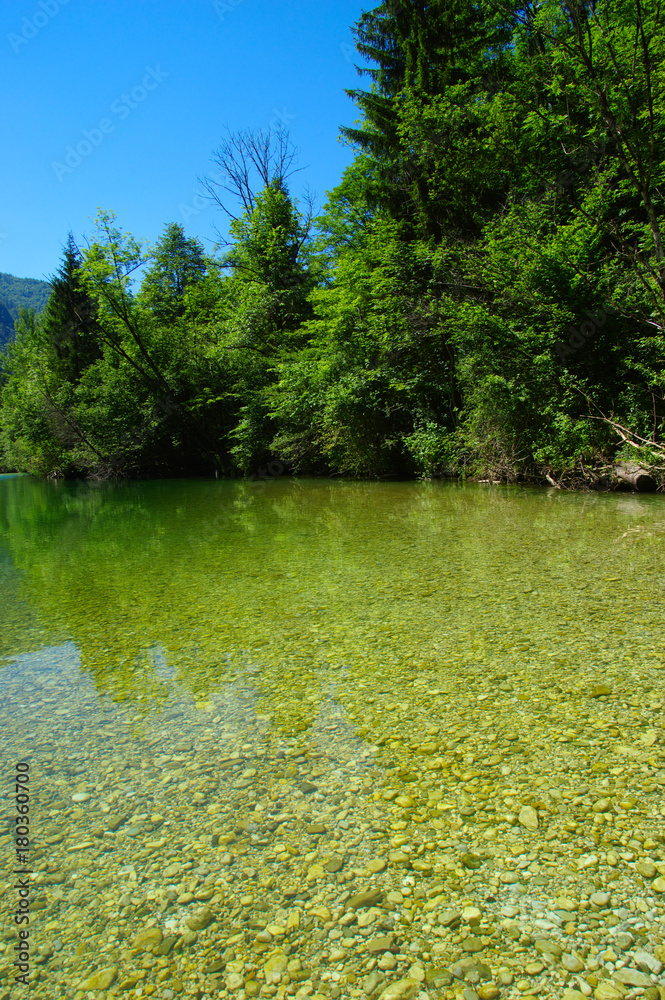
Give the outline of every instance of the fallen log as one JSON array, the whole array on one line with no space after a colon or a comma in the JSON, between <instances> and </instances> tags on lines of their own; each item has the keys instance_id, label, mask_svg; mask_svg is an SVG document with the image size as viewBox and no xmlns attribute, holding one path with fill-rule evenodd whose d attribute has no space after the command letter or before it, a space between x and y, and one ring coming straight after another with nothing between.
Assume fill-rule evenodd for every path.
<instances>
[{"instance_id":1,"label":"fallen log","mask_svg":"<svg viewBox=\"0 0 665 1000\"><path fill-rule=\"evenodd\" d=\"M614 467L615 474L619 480L631 486L640 492L652 492L656 490L658 484L649 471L635 463L627 463L623 465L618 465Z\"/></svg>"}]
</instances>

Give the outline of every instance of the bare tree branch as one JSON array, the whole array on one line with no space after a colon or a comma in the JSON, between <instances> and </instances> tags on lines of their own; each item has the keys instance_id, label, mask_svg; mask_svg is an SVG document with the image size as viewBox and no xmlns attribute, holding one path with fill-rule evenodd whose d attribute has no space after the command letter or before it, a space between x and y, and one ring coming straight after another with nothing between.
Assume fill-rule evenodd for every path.
<instances>
[{"instance_id":1,"label":"bare tree branch","mask_svg":"<svg viewBox=\"0 0 665 1000\"><path fill-rule=\"evenodd\" d=\"M207 191L209 198L232 220L236 220L244 212L252 212L255 207L257 194L266 187L275 183L284 185L289 178L304 168L296 166L300 151L292 143L286 130L280 126L276 129L242 130L233 133L227 126L226 136L218 148L213 151L212 161L217 167L217 177L205 176L199 180ZM229 199L225 196L229 194L238 207L233 210L229 207Z\"/></svg>"}]
</instances>

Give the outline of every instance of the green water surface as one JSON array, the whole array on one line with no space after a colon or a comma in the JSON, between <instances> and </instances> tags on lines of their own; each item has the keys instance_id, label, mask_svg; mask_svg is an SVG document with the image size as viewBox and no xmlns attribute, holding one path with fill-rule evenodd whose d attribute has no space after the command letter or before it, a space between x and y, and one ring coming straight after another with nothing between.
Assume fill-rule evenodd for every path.
<instances>
[{"instance_id":1,"label":"green water surface","mask_svg":"<svg viewBox=\"0 0 665 1000\"><path fill-rule=\"evenodd\" d=\"M6 817L15 808L9 774L18 761L30 769L30 864L34 879L30 933L51 957L34 971L38 997L72 997L92 968L122 967L119 982L140 960L126 950L149 918L178 936L188 917L185 873L197 865L199 883L210 877L219 916L197 951L176 951L165 961L168 983L182 975L195 986L211 955L265 961L247 899L266 901L270 920L286 919L285 900L331 899L366 888L365 864L398 845L419 859L418 878L442 877L449 894L461 887L452 856L487 847L487 858L525 849L516 816L503 813L518 802L547 807L539 796L601 781L603 795L615 777L645 796L661 786L637 784L659 768L665 626L663 611L664 497L623 494L595 495L447 483L349 483L341 481L62 483L0 477L0 750L7 778L0 804ZM565 853L571 835L588 851L599 841L570 825L549 798L545 843ZM658 834L664 811L660 799L616 824ZM322 943L309 916L293 947L316 967ZM0 936L0 984L11 979L11 927ZM380 875L384 888L414 884L392 867ZM11 823L0 834L2 856L13 858ZM552 876L549 868L533 881L534 901ZM0 891L7 915L14 899L10 881ZM411 915L405 911L401 928L407 950ZM481 900L483 871L477 885L463 890ZM412 945L427 956L434 938Z\"/></svg>"},{"instance_id":2,"label":"green water surface","mask_svg":"<svg viewBox=\"0 0 665 1000\"><path fill-rule=\"evenodd\" d=\"M596 665L598 673L663 658L665 625L662 613L665 505L662 497L625 494L593 495L441 483L362 483L278 480L266 484L231 481L161 481L115 484L49 483L23 477L0 480L0 653L5 664L56 646L75 651L82 675L90 679L101 697L132 702L146 713L185 692L199 702L218 690L240 665L256 674L257 698L265 677L267 699L279 677L293 672L315 690L318 667L339 667L371 689L373 678L410 665L424 672L472 662L532 664L535 672L552 661L574 673L579 666ZM264 705L278 726L308 726L308 706L282 689L279 705Z\"/></svg>"}]
</instances>

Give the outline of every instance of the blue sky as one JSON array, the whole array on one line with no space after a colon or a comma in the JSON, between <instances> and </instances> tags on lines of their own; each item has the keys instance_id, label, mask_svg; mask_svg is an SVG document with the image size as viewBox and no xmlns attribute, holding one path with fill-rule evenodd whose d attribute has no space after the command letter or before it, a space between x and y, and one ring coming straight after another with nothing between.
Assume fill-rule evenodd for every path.
<instances>
[{"instance_id":1,"label":"blue sky","mask_svg":"<svg viewBox=\"0 0 665 1000\"><path fill-rule=\"evenodd\" d=\"M256 129L284 123L301 152L300 165L307 168L295 176L290 187L297 197L307 185L316 193L319 207L353 156L338 140L339 126L355 121L358 111L343 89L367 85L358 77L350 27L371 4L348 0L16 0L0 5L0 45L3 87L0 94L5 152L0 162L0 270L22 277L44 278L56 270L69 229L80 243L92 235L97 207L115 211L119 227L154 243L168 222L182 222L189 236L198 236L210 251L215 241L214 226L225 229L223 215L202 198L199 177L215 170L210 157L226 129Z\"/></svg>"}]
</instances>

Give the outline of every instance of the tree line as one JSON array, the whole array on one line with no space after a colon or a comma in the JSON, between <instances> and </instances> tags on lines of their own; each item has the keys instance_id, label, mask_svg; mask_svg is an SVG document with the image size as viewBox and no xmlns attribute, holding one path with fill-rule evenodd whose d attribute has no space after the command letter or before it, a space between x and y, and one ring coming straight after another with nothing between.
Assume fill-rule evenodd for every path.
<instances>
[{"instance_id":1,"label":"tree line","mask_svg":"<svg viewBox=\"0 0 665 1000\"><path fill-rule=\"evenodd\" d=\"M607 482L613 465L630 457L663 482L665 393L665 249L663 231L665 75L661 4L655 0L486 0L390 0L363 14L353 29L369 86L349 91L360 112L360 123L342 130L356 155L317 217L289 193L297 155L285 132L228 133L214 156L219 168L207 191L231 219L224 251L211 255L173 223L149 253L106 212L99 213L94 241L82 250L69 238L45 313L23 312L0 374L0 449L5 467L45 475L113 477L197 474L247 475L277 461L302 474L395 477L459 474L484 479L594 486Z\"/></svg>"}]
</instances>

